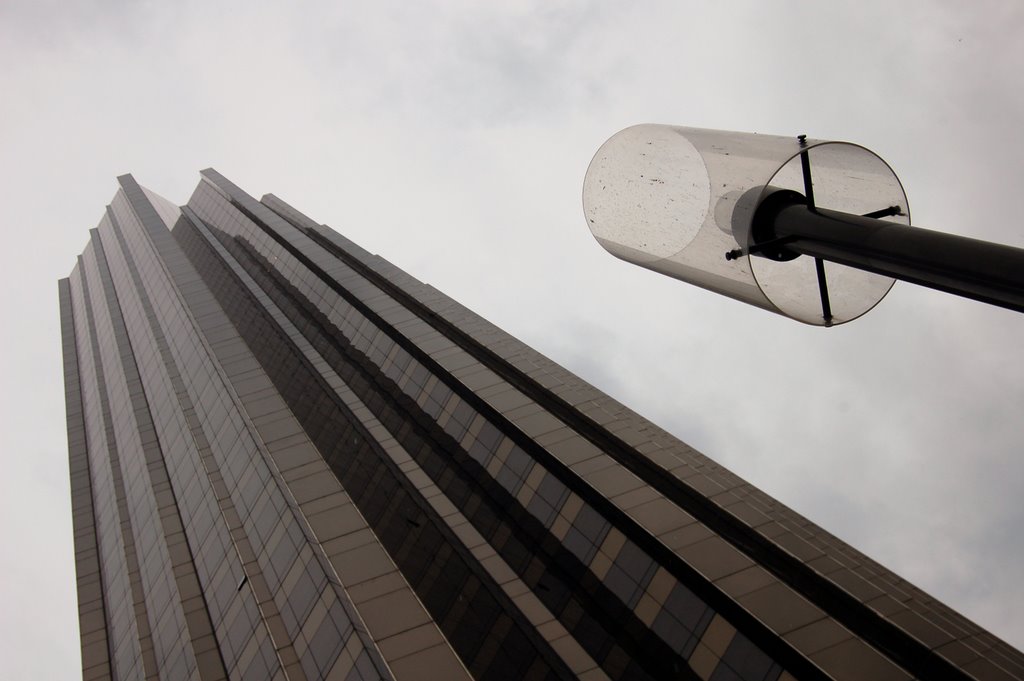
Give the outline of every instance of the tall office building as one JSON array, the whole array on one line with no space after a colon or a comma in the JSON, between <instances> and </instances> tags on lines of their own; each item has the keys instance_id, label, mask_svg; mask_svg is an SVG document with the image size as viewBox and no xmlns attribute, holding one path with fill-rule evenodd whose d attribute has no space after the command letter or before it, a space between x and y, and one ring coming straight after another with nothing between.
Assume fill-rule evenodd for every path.
<instances>
[{"instance_id":1,"label":"tall office building","mask_svg":"<svg viewBox=\"0 0 1024 681\"><path fill-rule=\"evenodd\" d=\"M125 178L60 294L84 678L247 679L684 679L766 681L785 679L1000 679L1024 677L1024 657L1014 649L457 303L268 194L259 202L211 169L181 209Z\"/></svg>"}]
</instances>

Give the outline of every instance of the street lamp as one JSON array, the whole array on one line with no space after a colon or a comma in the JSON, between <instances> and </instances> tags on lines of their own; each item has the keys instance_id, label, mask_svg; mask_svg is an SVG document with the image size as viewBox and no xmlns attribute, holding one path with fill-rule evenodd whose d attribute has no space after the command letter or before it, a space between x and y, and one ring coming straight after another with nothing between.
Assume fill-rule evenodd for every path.
<instances>
[{"instance_id":1,"label":"street lamp","mask_svg":"<svg viewBox=\"0 0 1024 681\"><path fill-rule=\"evenodd\" d=\"M659 125L636 125L615 134L598 151L587 170L583 192L584 213L594 238L618 258L813 325L829 326L847 322L867 312L885 296L896 278L1024 312L1024 250L912 227L906 196L896 174L879 156L861 146L849 143Z\"/></svg>"}]
</instances>

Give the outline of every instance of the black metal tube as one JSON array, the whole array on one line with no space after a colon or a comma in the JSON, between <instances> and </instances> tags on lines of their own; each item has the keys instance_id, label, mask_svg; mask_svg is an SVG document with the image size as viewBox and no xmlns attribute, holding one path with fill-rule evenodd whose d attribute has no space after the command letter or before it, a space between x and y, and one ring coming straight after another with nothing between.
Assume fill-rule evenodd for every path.
<instances>
[{"instance_id":1,"label":"black metal tube","mask_svg":"<svg viewBox=\"0 0 1024 681\"><path fill-rule=\"evenodd\" d=\"M818 208L813 209L802 203L788 203L772 210L770 215L757 215L754 220L770 221L770 229L776 239L783 239L787 250L895 278L1018 311L1024 313L1024 249L902 225L882 220Z\"/></svg>"}]
</instances>

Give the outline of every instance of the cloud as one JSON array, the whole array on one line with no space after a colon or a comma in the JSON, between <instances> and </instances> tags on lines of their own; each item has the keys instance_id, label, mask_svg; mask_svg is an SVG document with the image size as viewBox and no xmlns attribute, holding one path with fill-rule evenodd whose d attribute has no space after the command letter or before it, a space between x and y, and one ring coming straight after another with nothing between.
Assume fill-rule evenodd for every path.
<instances>
[{"instance_id":1,"label":"cloud","mask_svg":"<svg viewBox=\"0 0 1024 681\"><path fill-rule=\"evenodd\" d=\"M6 613L40 611L40 618L3 622L3 657L26 677L45 653L60 677L76 674L70 532L54 283L68 272L124 172L177 203L186 201L201 168L213 165L252 194L272 192L466 304L1012 643L1023 645L1020 525L1023 366L1019 361L1022 316L903 284L862 320L829 331L806 327L626 264L605 254L590 238L579 203L582 178L591 156L606 138L627 124L657 122L848 139L870 146L891 163L907 188L915 221L926 226L1024 246L1014 199L1022 172L1024 97L1016 86L1024 58L1015 40L1024 21L1017 5L892 4L632 3L312 3L299 10L256 3L6 3L0 9L0 120L0 173L7 237L2 302L7 327L0 367L5 473L0 494L6 552L0 601ZM23 522L25 507L38 511L31 526Z\"/></svg>"}]
</instances>

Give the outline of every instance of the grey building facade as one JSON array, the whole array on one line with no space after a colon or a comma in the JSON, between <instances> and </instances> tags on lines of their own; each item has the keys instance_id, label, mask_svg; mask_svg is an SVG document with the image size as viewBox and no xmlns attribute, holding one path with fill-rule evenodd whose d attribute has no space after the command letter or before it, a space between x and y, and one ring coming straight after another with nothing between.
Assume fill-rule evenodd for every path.
<instances>
[{"instance_id":1,"label":"grey building facade","mask_svg":"<svg viewBox=\"0 0 1024 681\"><path fill-rule=\"evenodd\" d=\"M84 679L624 679L783 680L794 679L1024 679L1024 655L451 299L268 194L258 201L209 169L186 206L177 207L125 177L69 278L59 282Z\"/></svg>"}]
</instances>

